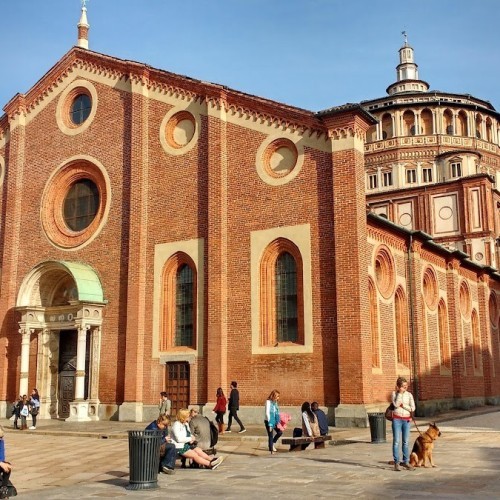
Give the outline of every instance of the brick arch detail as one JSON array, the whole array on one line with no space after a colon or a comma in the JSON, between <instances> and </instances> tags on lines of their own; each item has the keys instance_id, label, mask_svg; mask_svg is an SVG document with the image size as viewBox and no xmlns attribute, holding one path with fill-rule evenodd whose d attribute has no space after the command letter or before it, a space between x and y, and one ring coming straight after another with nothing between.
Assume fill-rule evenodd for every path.
<instances>
[{"instance_id":1,"label":"brick arch detail","mask_svg":"<svg viewBox=\"0 0 500 500\"><path fill-rule=\"evenodd\" d=\"M189 266L193 273L193 312L197 310L197 270L194 262L188 255L183 252L177 252L168 259L163 268L161 282L161 305L162 309L161 314L160 339L160 350L167 351L190 348L195 349L197 344L197 323L195 318L193 318L193 341L191 346L175 346L176 319L176 284L177 272L180 267L185 264Z\"/></svg>"},{"instance_id":2,"label":"brick arch detail","mask_svg":"<svg viewBox=\"0 0 500 500\"><path fill-rule=\"evenodd\" d=\"M277 238L267 246L262 256L260 266L260 309L261 313L260 322L260 345L265 346L274 346L278 344L276 318L276 305L275 292L276 288L275 277L275 273L276 263L280 255L287 252L294 258L297 272L297 297L298 319L298 336L297 343L303 345L304 343L304 306L303 263L301 253L297 246L289 240L284 238ZM288 342L279 344L290 344Z\"/></svg>"}]
</instances>

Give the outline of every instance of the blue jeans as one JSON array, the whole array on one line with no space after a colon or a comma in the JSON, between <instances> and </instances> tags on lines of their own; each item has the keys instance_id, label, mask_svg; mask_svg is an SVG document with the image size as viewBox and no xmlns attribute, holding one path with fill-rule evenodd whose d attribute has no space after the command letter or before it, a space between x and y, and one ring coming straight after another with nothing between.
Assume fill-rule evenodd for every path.
<instances>
[{"instance_id":1,"label":"blue jeans","mask_svg":"<svg viewBox=\"0 0 500 500\"><path fill-rule=\"evenodd\" d=\"M273 450L274 445L282 435L282 431L281 431L276 427L275 427L269 431L269 423L268 421L264 421L266 427L266 431L268 435L268 443L269 451L272 452ZM274 432L276 432L275 436Z\"/></svg>"},{"instance_id":2,"label":"blue jeans","mask_svg":"<svg viewBox=\"0 0 500 500\"><path fill-rule=\"evenodd\" d=\"M409 463L409 449L410 427L411 422L406 420L398 419L394 418L392 422L393 442L393 458L395 463L399 463L399 451L400 441L402 437L402 441L403 461L405 463Z\"/></svg>"},{"instance_id":3,"label":"blue jeans","mask_svg":"<svg viewBox=\"0 0 500 500\"><path fill-rule=\"evenodd\" d=\"M161 467L166 467L170 469L174 469L175 467L175 462L177 457L177 453L175 445L172 443L166 443L166 453L160 460L160 469L161 471Z\"/></svg>"}]
</instances>

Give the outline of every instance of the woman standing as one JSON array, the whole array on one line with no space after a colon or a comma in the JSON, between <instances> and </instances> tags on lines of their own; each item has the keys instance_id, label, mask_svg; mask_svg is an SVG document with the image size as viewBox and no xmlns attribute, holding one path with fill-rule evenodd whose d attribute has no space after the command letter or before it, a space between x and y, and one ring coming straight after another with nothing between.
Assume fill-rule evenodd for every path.
<instances>
[{"instance_id":1,"label":"woman standing","mask_svg":"<svg viewBox=\"0 0 500 500\"><path fill-rule=\"evenodd\" d=\"M27 429L27 418L29 414L29 401L26 394L22 396L22 401L20 401L20 410L21 426L21 430L23 430Z\"/></svg>"},{"instance_id":2,"label":"woman standing","mask_svg":"<svg viewBox=\"0 0 500 500\"><path fill-rule=\"evenodd\" d=\"M188 409L181 409L177 414L177 421L172 425L171 434L172 439L175 443L176 449L179 456L191 459L200 465L202 465L210 469L215 469L223 462L223 457L214 458L212 459L200 448L196 446L196 442L194 437L191 433L189 428L190 412Z\"/></svg>"},{"instance_id":3,"label":"woman standing","mask_svg":"<svg viewBox=\"0 0 500 500\"><path fill-rule=\"evenodd\" d=\"M415 404L413 396L408 390L408 382L404 377L398 377L396 384L396 389L392 394L392 403L395 408L393 415L392 425L393 441L393 449L394 471L400 471L399 452L400 439L402 438L403 463L400 465L409 470L414 470L414 467L409 464L409 448L410 426L412 414L415 410Z\"/></svg>"},{"instance_id":4,"label":"woman standing","mask_svg":"<svg viewBox=\"0 0 500 500\"><path fill-rule=\"evenodd\" d=\"M39 414L40 406L40 397L37 389L35 388L34 388L31 394L30 401L32 420L32 426L30 426L29 430L34 430L36 429L36 425L37 415Z\"/></svg>"},{"instance_id":5,"label":"woman standing","mask_svg":"<svg viewBox=\"0 0 500 500\"><path fill-rule=\"evenodd\" d=\"M270 453L272 454L277 452L275 445L278 440L282 435L282 431L278 429L277 425L280 423L280 417L278 403L280 396L280 392L276 390L273 390L266 401L265 408L265 424L268 437L268 445Z\"/></svg>"},{"instance_id":6,"label":"woman standing","mask_svg":"<svg viewBox=\"0 0 500 500\"><path fill-rule=\"evenodd\" d=\"M216 404L213 410L216 414L216 418L215 419L218 425L219 434L224 434L224 415L226 412L227 401L225 396L221 387L218 387L216 394Z\"/></svg>"}]
</instances>

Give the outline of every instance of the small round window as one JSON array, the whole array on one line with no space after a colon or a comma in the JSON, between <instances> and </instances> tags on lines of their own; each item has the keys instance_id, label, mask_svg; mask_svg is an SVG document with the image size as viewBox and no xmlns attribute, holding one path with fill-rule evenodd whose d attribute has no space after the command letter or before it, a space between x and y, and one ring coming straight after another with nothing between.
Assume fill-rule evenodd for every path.
<instances>
[{"instance_id":1,"label":"small round window","mask_svg":"<svg viewBox=\"0 0 500 500\"><path fill-rule=\"evenodd\" d=\"M68 192L64 201L64 221L71 230L76 231L80 231L85 229L91 224L95 217L99 207L99 190L95 183L88 179L81 179L72 184Z\"/></svg>"},{"instance_id":2,"label":"small round window","mask_svg":"<svg viewBox=\"0 0 500 500\"><path fill-rule=\"evenodd\" d=\"M90 96L86 94L78 94L74 99L71 105L70 112L70 119L73 124L79 125L86 121L90 115L92 108L92 102Z\"/></svg>"}]
</instances>

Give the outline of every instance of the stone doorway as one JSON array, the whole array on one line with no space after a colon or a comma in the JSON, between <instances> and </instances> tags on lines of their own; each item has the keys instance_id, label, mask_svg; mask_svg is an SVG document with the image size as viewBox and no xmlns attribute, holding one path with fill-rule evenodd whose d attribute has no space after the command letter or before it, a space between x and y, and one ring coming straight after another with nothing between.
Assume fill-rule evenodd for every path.
<instances>
[{"instance_id":1,"label":"stone doorway","mask_svg":"<svg viewBox=\"0 0 500 500\"><path fill-rule=\"evenodd\" d=\"M77 352L78 330L60 331L59 349L58 390L58 417L65 419L70 417L70 403L75 400L75 381L77 361ZM85 375L84 390L84 399L88 399L89 369L90 359L89 355L90 349L90 336L87 336L86 343Z\"/></svg>"},{"instance_id":2,"label":"stone doorway","mask_svg":"<svg viewBox=\"0 0 500 500\"><path fill-rule=\"evenodd\" d=\"M38 387L41 397L41 407L40 418L67 418L72 421L99 420L99 372L101 339L102 311L105 305L101 284L93 269L84 264L64 261L47 261L36 266L24 279L19 292L16 309L20 315L19 330L22 336L21 359L20 393L26 393L29 385ZM30 355L30 343L34 334L38 337L36 358ZM29 368L35 362L35 370Z\"/></svg>"}]
</instances>

